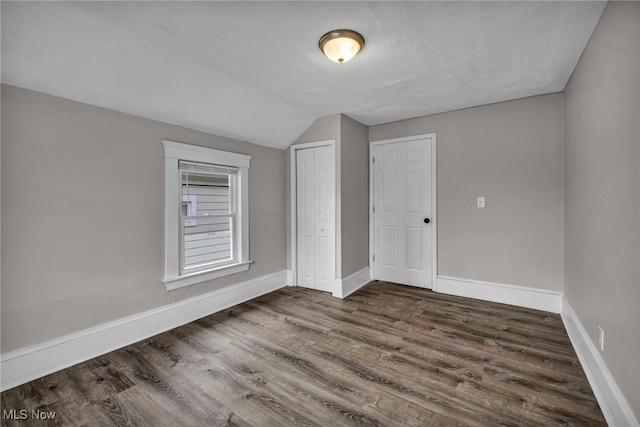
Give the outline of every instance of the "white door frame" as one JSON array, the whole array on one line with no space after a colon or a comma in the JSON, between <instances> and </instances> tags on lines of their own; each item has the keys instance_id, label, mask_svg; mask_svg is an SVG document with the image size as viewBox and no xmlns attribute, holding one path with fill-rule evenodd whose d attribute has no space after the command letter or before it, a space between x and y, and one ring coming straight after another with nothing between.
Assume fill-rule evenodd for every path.
<instances>
[{"instance_id":1,"label":"white door frame","mask_svg":"<svg viewBox=\"0 0 640 427\"><path fill-rule=\"evenodd\" d=\"M374 217L373 213L374 193L373 147L383 145L420 140L429 138L432 140L431 149L431 200L432 212L431 219L433 228L432 233L432 290L437 292L437 227L438 223L437 218L437 167L436 133L431 133L405 137L374 141L370 141L369 160L369 259L369 263L371 267L371 279L373 279L374 265L373 257L374 253Z\"/></svg>"},{"instance_id":2,"label":"white door frame","mask_svg":"<svg viewBox=\"0 0 640 427\"><path fill-rule=\"evenodd\" d=\"M290 243L291 251L290 255L291 271L291 276L288 284L291 286L298 286L297 273L297 151L299 150L325 146L330 146L333 151L333 156L335 160L336 143L335 139L312 142L292 145L291 144L290 149ZM337 208L334 214L334 225L337 243L338 224L337 221ZM338 185L338 180L334 179L336 188L335 192L336 198L336 209L338 205L337 200L339 196ZM334 161L334 176L335 174L336 163ZM334 276L333 281L337 279ZM338 267L334 258L334 262Z\"/></svg>"}]
</instances>

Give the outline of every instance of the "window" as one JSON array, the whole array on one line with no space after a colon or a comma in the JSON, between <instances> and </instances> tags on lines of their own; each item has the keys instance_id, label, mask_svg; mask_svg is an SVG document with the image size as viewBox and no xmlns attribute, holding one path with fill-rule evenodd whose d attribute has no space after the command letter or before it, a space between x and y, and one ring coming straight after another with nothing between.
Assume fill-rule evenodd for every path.
<instances>
[{"instance_id":1,"label":"window","mask_svg":"<svg viewBox=\"0 0 640 427\"><path fill-rule=\"evenodd\" d=\"M247 270L251 262L248 255L248 172L251 156L184 144L170 141L163 141L165 164L165 282L167 291Z\"/></svg>"}]
</instances>

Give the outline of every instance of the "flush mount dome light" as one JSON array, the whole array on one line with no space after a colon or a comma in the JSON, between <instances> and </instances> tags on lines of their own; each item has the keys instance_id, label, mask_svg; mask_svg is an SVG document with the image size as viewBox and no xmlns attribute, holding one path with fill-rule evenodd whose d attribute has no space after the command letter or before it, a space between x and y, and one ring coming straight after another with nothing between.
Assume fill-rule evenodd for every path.
<instances>
[{"instance_id":1,"label":"flush mount dome light","mask_svg":"<svg viewBox=\"0 0 640 427\"><path fill-rule=\"evenodd\" d=\"M322 36L319 41L319 47L330 60L340 63L346 62L353 58L363 47L365 42L363 36L354 31L346 29L342 29L331 31Z\"/></svg>"}]
</instances>

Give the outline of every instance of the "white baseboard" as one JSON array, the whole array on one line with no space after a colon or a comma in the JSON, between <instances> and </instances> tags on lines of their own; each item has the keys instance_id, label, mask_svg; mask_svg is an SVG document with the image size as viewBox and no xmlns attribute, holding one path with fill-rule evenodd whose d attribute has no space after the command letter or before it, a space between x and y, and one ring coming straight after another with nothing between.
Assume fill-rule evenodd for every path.
<instances>
[{"instance_id":1,"label":"white baseboard","mask_svg":"<svg viewBox=\"0 0 640 427\"><path fill-rule=\"evenodd\" d=\"M158 334L286 286L288 273L284 270L279 272L243 282L221 289L121 319L8 353L0 356L0 366L1 378L0 389L3 391L136 342Z\"/></svg>"},{"instance_id":2,"label":"white baseboard","mask_svg":"<svg viewBox=\"0 0 640 427\"><path fill-rule=\"evenodd\" d=\"M332 293L333 296L340 298L344 298L356 291L371 281L371 275L369 265L361 270L353 274L342 280L338 280L339 284L337 291Z\"/></svg>"},{"instance_id":3,"label":"white baseboard","mask_svg":"<svg viewBox=\"0 0 640 427\"><path fill-rule=\"evenodd\" d=\"M563 308L561 314L567 332L586 375L609 426L626 426L631 427L640 425L634 415L626 400L622 394L599 352L574 311L565 298L563 298Z\"/></svg>"},{"instance_id":4,"label":"white baseboard","mask_svg":"<svg viewBox=\"0 0 640 427\"><path fill-rule=\"evenodd\" d=\"M370 273L370 269L368 266L363 269L351 275L344 279L336 279L330 282L330 286L323 290L331 293L333 297L344 298L346 297L371 281ZM296 273L291 270L287 270L287 286L294 286L294 274Z\"/></svg>"},{"instance_id":5,"label":"white baseboard","mask_svg":"<svg viewBox=\"0 0 640 427\"><path fill-rule=\"evenodd\" d=\"M512 285L502 284L450 277L442 276L438 276L434 291L441 293L507 304L546 311L554 313L560 313L562 309L562 292Z\"/></svg>"},{"instance_id":6,"label":"white baseboard","mask_svg":"<svg viewBox=\"0 0 640 427\"><path fill-rule=\"evenodd\" d=\"M287 271L286 269L286 282L287 286L295 286L294 283L294 273L292 270L288 269Z\"/></svg>"}]
</instances>

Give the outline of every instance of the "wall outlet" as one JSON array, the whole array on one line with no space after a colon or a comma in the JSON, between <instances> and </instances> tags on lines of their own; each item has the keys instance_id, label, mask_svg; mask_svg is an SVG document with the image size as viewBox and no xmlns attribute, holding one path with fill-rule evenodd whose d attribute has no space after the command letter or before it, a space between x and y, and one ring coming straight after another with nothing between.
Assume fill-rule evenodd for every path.
<instances>
[{"instance_id":1,"label":"wall outlet","mask_svg":"<svg viewBox=\"0 0 640 427\"><path fill-rule=\"evenodd\" d=\"M477 208L485 208L485 197L478 197L477 200Z\"/></svg>"},{"instance_id":2,"label":"wall outlet","mask_svg":"<svg viewBox=\"0 0 640 427\"><path fill-rule=\"evenodd\" d=\"M600 350L601 351L605 350L604 349L604 332L603 330L599 325L598 330L598 342Z\"/></svg>"}]
</instances>

